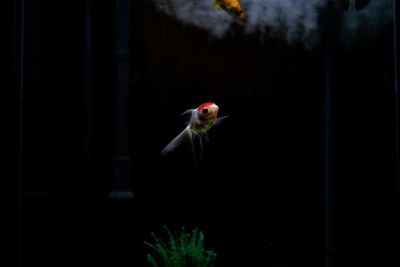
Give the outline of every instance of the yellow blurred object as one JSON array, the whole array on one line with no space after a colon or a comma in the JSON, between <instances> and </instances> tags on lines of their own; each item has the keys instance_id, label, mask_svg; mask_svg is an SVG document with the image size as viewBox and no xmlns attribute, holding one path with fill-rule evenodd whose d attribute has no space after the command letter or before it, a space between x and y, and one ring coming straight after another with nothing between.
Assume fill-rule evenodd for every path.
<instances>
[{"instance_id":1,"label":"yellow blurred object","mask_svg":"<svg viewBox=\"0 0 400 267\"><path fill-rule=\"evenodd\" d=\"M239 1L237 0L214 0L214 4L212 5L215 9L222 10L223 10L238 20L242 22L244 22L245 18L244 10L242 8Z\"/></svg>"}]
</instances>

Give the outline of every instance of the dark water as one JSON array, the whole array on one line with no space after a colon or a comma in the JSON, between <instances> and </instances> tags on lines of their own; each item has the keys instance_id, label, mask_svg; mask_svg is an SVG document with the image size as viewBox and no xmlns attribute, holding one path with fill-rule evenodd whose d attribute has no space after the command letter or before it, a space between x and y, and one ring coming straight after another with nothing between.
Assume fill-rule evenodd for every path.
<instances>
[{"instance_id":1,"label":"dark water","mask_svg":"<svg viewBox=\"0 0 400 267\"><path fill-rule=\"evenodd\" d=\"M324 256L333 254L335 266L357 266L372 262L379 266L395 266L398 257L395 245L397 227L394 182L394 83L392 26L387 23L373 38L357 40L349 46L332 37L331 85L333 92L333 231L335 250L331 252L324 249L324 99L326 59L324 38L315 48L307 49L300 43L289 44L283 39L268 37L261 41L258 35L245 35L239 26L233 28L231 34L222 39L213 38L206 32L181 23L156 11L150 1L133 1L129 63L129 124L130 188L136 196L132 200L112 200L107 197L113 185L113 160L118 130L114 112L117 108L115 2L93 2L90 10L92 30L91 40L85 31L88 13L82 1L38 1L26 1L25 12L24 85L23 111L19 108L15 89L8 94L11 111L7 125L10 129L6 146L11 156L10 166L5 172L9 178L6 185L10 214L7 218L8 226L4 231L13 234L6 242L10 252L6 258L19 266L145 266L143 240L150 238L149 232L162 233L164 224L170 228L197 227L204 231L207 245L218 253L216 266L323 266ZM231 117L210 133L210 145L200 166L195 167L185 146L166 158L159 158L158 153L185 126L178 114L207 101L214 101L220 106L220 114ZM18 162L18 148L22 140L22 161ZM10 44L3 55L12 54L14 47ZM17 121L22 113L22 129ZM93 45L84 47L88 39ZM88 80L88 65L92 74ZM88 61L88 50L93 58ZM12 43L12 34L6 39Z\"/></svg>"}]
</instances>

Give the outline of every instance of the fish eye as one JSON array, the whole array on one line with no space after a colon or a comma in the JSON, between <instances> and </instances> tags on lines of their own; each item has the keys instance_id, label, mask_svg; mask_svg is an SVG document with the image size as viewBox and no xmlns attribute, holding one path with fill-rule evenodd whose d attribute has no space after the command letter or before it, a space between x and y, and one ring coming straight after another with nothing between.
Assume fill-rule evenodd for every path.
<instances>
[{"instance_id":1,"label":"fish eye","mask_svg":"<svg viewBox=\"0 0 400 267\"><path fill-rule=\"evenodd\" d=\"M206 108L205 108L201 111L205 114L209 113L208 112L208 109Z\"/></svg>"}]
</instances>

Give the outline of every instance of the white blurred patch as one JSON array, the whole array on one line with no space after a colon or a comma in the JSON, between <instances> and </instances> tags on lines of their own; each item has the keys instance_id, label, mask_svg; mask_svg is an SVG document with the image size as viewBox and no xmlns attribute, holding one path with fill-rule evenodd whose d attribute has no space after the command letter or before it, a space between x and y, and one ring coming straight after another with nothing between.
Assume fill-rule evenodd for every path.
<instances>
[{"instance_id":1,"label":"white blurred patch","mask_svg":"<svg viewBox=\"0 0 400 267\"><path fill-rule=\"evenodd\" d=\"M235 20L226 13L214 9L210 7L213 2L212 0L153 0L159 9L172 16L176 16L180 20L186 23L192 24L196 26L210 31L214 36L219 37L223 37L229 29L231 24Z\"/></svg>"},{"instance_id":2,"label":"white blurred patch","mask_svg":"<svg viewBox=\"0 0 400 267\"><path fill-rule=\"evenodd\" d=\"M246 4L247 8L248 20L246 26L246 31L250 33L259 32L264 32L267 28L275 34L286 38L288 42L298 41L302 41L307 44L311 44L316 40L319 24L319 16L320 10L328 0L243 0Z\"/></svg>"},{"instance_id":3,"label":"white blurred patch","mask_svg":"<svg viewBox=\"0 0 400 267\"><path fill-rule=\"evenodd\" d=\"M250 34L257 33L265 34L266 30L271 33L285 38L288 42L302 41L309 45L314 42L318 35L318 28L319 12L328 0L239 0L245 12L246 20L244 26L245 32ZM213 35L221 38L225 36L235 19L225 12L216 10L210 7L214 0L153 0L156 5L159 9L172 16L176 16L179 20L207 30Z\"/></svg>"}]
</instances>

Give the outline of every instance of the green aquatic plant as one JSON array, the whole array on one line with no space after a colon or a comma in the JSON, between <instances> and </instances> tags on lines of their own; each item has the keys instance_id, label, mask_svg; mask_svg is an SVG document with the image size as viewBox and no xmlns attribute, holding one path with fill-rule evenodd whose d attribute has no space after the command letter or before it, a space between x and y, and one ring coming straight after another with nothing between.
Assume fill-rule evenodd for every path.
<instances>
[{"instance_id":1,"label":"green aquatic plant","mask_svg":"<svg viewBox=\"0 0 400 267\"><path fill-rule=\"evenodd\" d=\"M168 241L164 242L162 239L157 237L152 232L151 234L155 242L154 244L144 241L146 245L153 249L153 253L147 254L147 260L153 267L212 267L217 254L212 250L206 250L204 247L204 234L196 228L190 233L185 232L183 227L181 232L173 235L165 225L164 227L168 235Z\"/></svg>"}]
</instances>

